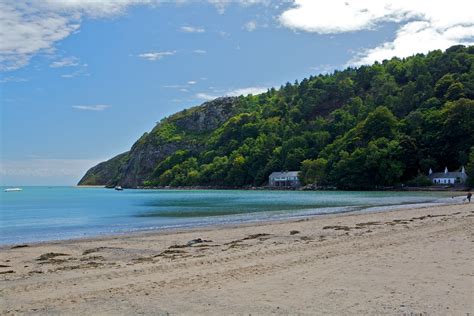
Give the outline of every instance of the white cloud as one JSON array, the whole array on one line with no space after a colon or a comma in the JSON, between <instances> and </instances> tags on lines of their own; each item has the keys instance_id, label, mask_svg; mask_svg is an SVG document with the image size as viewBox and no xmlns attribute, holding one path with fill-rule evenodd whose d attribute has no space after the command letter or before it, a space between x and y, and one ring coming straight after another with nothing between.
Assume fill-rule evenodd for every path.
<instances>
[{"instance_id":1,"label":"white cloud","mask_svg":"<svg viewBox=\"0 0 474 316\"><path fill-rule=\"evenodd\" d=\"M295 0L294 6L281 13L280 22L285 26L293 29L322 34L333 34L375 29L383 23L390 22L400 23L400 27L397 31L393 41L388 41L374 48L365 50L356 55L349 63L354 65L369 64L377 60L389 59L394 56L405 57L418 53L424 53L436 49L445 49L452 45L459 44L469 45L474 43L474 2L467 0L454 0L450 1L436 0L399 0L395 1L383 0L335 0L328 2L323 2L308 0Z\"/></svg>"},{"instance_id":2,"label":"white cloud","mask_svg":"<svg viewBox=\"0 0 474 316\"><path fill-rule=\"evenodd\" d=\"M165 88L178 89L186 87L186 85L173 84L171 85L164 85L163 87Z\"/></svg>"},{"instance_id":3,"label":"white cloud","mask_svg":"<svg viewBox=\"0 0 474 316\"><path fill-rule=\"evenodd\" d=\"M98 17L108 17L123 14L130 6L141 5L156 5L163 1L155 0L104 0L100 1L94 0L45 0L36 2L43 2L37 5L50 10L54 10L58 12L72 12L97 18Z\"/></svg>"},{"instance_id":4,"label":"white cloud","mask_svg":"<svg viewBox=\"0 0 474 316\"><path fill-rule=\"evenodd\" d=\"M194 53L199 54L205 54L208 52L206 50L198 49L197 49L193 51Z\"/></svg>"},{"instance_id":5,"label":"white cloud","mask_svg":"<svg viewBox=\"0 0 474 316\"><path fill-rule=\"evenodd\" d=\"M220 96L213 95L206 93L200 92L202 93L198 93L194 96L198 99L201 99L207 101L209 101L217 98Z\"/></svg>"},{"instance_id":6,"label":"white cloud","mask_svg":"<svg viewBox=\"0 0 474 316\"><path fill-rule=\"evenodd\" d=\"M266 92L268 88L264 87L256 86L257 87L252 87L242 88L231 90L225 92L220 95L215 95L202 92L195 95L196 98L208 101L211 100L215 99L221 96L236 96L252 94L254 95L259 94Z\"/></svg>"},{"instance_id":7,"label":"white cloud","mask_svg":"<svg viewBox=\"0 0 474 316\"><path fill-rule=\"evenodd\" d=\"M244 25L244 27L245 29L250 32L254 31L257 27L257 25L255 21L250 21L248 22Z\"/></svg>"},{"instance_id":8,"label":"white cloud","mask_svg":"<svg viewBox=\"0 0 474 316\"><path fill-rule=\"evenodd\" d=\"M13 160L3 159L0 160L0 183L3 185L42 185L63 184L74 185L82 177L89 168L106 159L71 159L49 158L32 158L30 159L17 159Z\"/></svg>"},{"instance_id":9,"label":"white cloud","mask_svg":"<svg viewBox=\"0 0 474 316\"><path fill-rule=\"evenodd\" d=\"M158 4L161 0L105 0L101 1L93 0L52 0L30 1L2 0L0 4L0 71L7 71L17 69L27 65L32 56L41 53L54 51L54 44L66 38L78 30L83 19L88 17L93 18L102 18L114 16L124 13L129 6L144 4L152 5Z\"/></svg>"},{"instance_id":10,"label":"white cloud","mask_svg":"<svg viewBox=\"0 0 474 316\"><path fill-rule=\"evenodd\" d=\"M258 86L254 87L250 87L237 89L229 91L224 95L231 96L236 96L252 94L254 95L263 93L267 91L267 88L265 87L261 87Z\"/></svg>"},{"instance_id":11,"label":"white cloud","mask_svg":"<svg viewBox=\"0 0 474 316\"><path fill-rule=\"evenodd\" d=\"M66 79L73 78L81 76L90 76L90 72L89 74L83 67L82 69L72 72L73 73L63 74L60 76L63 78L68 78Z\"/></svg>"},{"instance_id":12,"label":"white cloud","mask_svg":"<svg viewBox=\"0 0 474 316\"><path fill-rule=\"evenodd\" d=\"M7 77L3 77L0 79L0 83L15 82L25 82L29 81L29 79L18 77L14 77L11 76Z\"/></svg>"},{"instance_id":13,"label":"white cloud","mask_svg":"<svg viewBox=\"0 0 474 316\"><path fill-rule=\"evenodd\" d=\"M272 2L269 0L218 0L208 0L208 2L214 5L220 14L224 14L225 12L226 7L230 4L234 3L246 7L259 4L266 5L270 4Z\"/></svg>"},{"instance_id":14,"label":"white cloud","mask_svg":"<svg viewBox=\"0 0 474 316\"><path fill-rule=\"evenodd\" d=\"M200 27L184 26L183 26L180 28L182 32L191 33L204 33L205 31L205 29Z\"/></svg>"},{"instance_id":15,"label":"white cloud","mask_svg":"<svg viewBox=\"0 0 474 316\"><path fill-rule=\"evenodd\" d=\"M70 73L64 74L61 75L62 78L68 78L66 79L82 76L89 76L90 74L88 71L88 64L77 64L76 67L79 66L79 68L73 68L78 70L76 70ZM60 66L63 67L67 67L65 64L64 66Z\"/></svg>"},{"instance_id":16,"label":"white cloud","mask_svg":"<svg viewBox=\"0 0 474 316\"><path fill-rule=\"evenodd\" d=\"M56 175L79 176L86 170L95 164L104 160L68 159L27 159L23 160L2 160L0 167L0 175L25 175L39 177L46 177Z\"/></svg>"},{"instance_id":17,"label":"white cloud","mask_svg":"<svg viewBox=\"0 0 474 316\"><path fill-rule=\"evenodd\" d=\"M193 80L191 80L186 83L189 85L193 85L197 84L197 81Z\"/></svg>"},{"instance_id":18,"label":"white cloud","mask_svg":"<svg viewBox=\"0 0 474 316\"><path fill-rule=\"evenodd\" d=\"M314 71L318 74L328 74L333 72L337 69L341 69L341 65L326 64L322 64L320 65L308 68L312 71Z\"/></svg>"},{"instance_id":19,"label":"white cloud","mask_svg":"<svg viewBox=\"0 0 474 316\"><path fill-rule=\"evenodd\" d=\"M137 55L142 58L146 59L150 61L154 61L159 60L166 56L171 56L175 54L177 52L175 51L164 51L160 52L148 52Z\"/></svg>"},{"instance_id":20,"label":"white cloud","mask_svg":"<svg viewBox=\"0 0 474 316\"><path fill-rule=\"evenodd\" d=\"M427 22L417 21L406 24L397 31L396 36L393 42L386 42L379 46L371 49L364 50L349 61L348 65L359 65L370 64L376 61L381 61L385 59L389 59L394 56L405 57L412 55L419 52L426 52L438 49L445 49L453 45L460 44L471 45L474 41L469 41L469 37L474 37L474 26L469 27L461 26L457 26L444 30L434 28Z\"/></svg>"},{"instance_id":21,"label":"white cloud","mask_svg":"<svg viewBox=\"0 0 474 316\"><path fill-rule=\"evenodd\" d=\"M71 67L79 66L79 60L77 57L71 56L69 57L65 57L61 59L55 61L50 64L50 67L54 68Z\"/></svg>"},{"instance_id":22,"label":"white cloud","mask_svg":"<svg viewBox=\"0 0 474 316\"><path fill-rule=\"evenodd\" d=\"M0 71L11 71L26 66L34 55L55 51L55 44L78 31L82 22L89 18L105 18L117 16L125 13L130 7L139 5L156 6L168 0L45 0L21 1L13 0L0 0ZM223 12L226 6L233 2L232 0L207 0L207 2L215 6ZM262 3L269 3L269 0L241 0L233 3L243 6L247 6ZM204 28L196 28L185 26L183 31L204 32ZM174 2L178 5L192 3L192 0L182 0Z\"/></svg>"},{"instance_id":23,"label":"white cloud","mask_svg":"<svg viewBox=\"0 0 474 316\"><path fill-rule=\"evenodd\" d=\"M72 106L72 108L85 111L103 111L108 108L110 107L110 105L100 104L96 105L76 105Z\"/></svg>"},{"instance_id":24,"label":"white cloud","mask_svg":"<svg viewBox=\"0 0 474 316\"><path fill-rule=\"evenodd\" d=\"M64 16L53 11L43 11L33 5L29 6L27 3L8 1L2 1L0 5L0 71L7 71L16 69L27 65L31 57L38 52L43 51L51 50L54 43L63 39L79 28L78 19Z\"/></svg>"},{"instance_id":25,"label":"white cloud","mask_svg":"<svg viewBox=\"0 0 474 316\"><path fill-rule=\"evenodd\" d=\"M218 31L219 36L223 38L228 38L230 37L230 33L223 31Z\"/></svg>"}]
</instances>

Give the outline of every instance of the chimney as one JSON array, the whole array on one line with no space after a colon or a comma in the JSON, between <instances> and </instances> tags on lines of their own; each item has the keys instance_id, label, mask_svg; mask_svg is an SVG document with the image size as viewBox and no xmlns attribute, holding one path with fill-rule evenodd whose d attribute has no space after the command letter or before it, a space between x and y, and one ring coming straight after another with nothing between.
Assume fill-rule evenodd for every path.
<instances>
[{"instance_id":1,"label":"chimney","mask_svg":"<svg viewBox=\"0 0 474 316\"><path fill-rule=\"evenodd\" d=\"M461 173L464 174L465 174L465 168L466 167L462 166Z\"/></svg>"},{"instance_id":2,"label":"chimney","mask_svg":"<svg viewBox=\"0 0 474 316\"><path fill-rule=\"evenodd\" d=\"M448 169L446 165L444 173L447 174L448 173Z\"/></svg>"}]
</instances>

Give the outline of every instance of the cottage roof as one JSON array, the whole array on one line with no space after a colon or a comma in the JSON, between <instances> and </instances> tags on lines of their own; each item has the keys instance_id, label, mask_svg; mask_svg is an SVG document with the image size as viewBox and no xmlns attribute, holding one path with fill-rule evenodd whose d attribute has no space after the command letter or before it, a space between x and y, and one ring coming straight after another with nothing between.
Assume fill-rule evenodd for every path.
<instances>
[{"instance_id":1,"label":"cottage roof","mask_svg":"<svg viewBox=\"0 0 474 316\"><path fill-rule=\"evenodd\" d=\"M433 179L434 178L442 178L440 179L447 178L455 178L459 177L460 178L467 177L466 173L460 172L461 171L458 171L454 172L446 172L448 173L443 172L431 173L433 174L429 175L429 178Z\"/></svg>"},{"instance_id":2,"label":"cottage roof","mask_svg":"<svg viewBox=\"0 0 474 316\"><path fill-rule=\"evenodd\" d=\"M287 171L285 172L272 172L269 177L272 178L280 178L293 177L297 177L299 173L299 171Z\"/></svg>"}]
</instances>

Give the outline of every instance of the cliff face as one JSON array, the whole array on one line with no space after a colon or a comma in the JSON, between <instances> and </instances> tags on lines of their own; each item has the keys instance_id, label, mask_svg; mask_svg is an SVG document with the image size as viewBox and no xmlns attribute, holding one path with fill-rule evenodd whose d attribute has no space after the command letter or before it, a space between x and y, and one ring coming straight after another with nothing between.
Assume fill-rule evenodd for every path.
<instances>
[{"instance_id":1,"label":"cliff face","mask_svg":"<svg viewBox=\"0 0 474 316\"><path fill-rule=\"evenodd\" d=\"M128 158L129 152L125 152L116 156L89 169L83 177L79 182L78 185L99 185L114 186L117 180L120 176L120 171L123 165L127 162Z\"/></svg>"},{"instance_id":2,"label":"cliff face","mask_svg":"<svg viewBox=\"0 0 474 316\"><path fill-rule=\"evenodd\" d=\"M200 106L181 111L159 122L149 133L145 133L132 147L129 151L92 167L79 182L78 185L100 185L113 186L120 185L127 188L131 188L139 186L150 177L157 165L167 157L179 150L185 150L193 154L198 154L204 147L207 136L238 112L238 98L232 97L223 97L204 103Z\"/></svg>"}]
</instances>

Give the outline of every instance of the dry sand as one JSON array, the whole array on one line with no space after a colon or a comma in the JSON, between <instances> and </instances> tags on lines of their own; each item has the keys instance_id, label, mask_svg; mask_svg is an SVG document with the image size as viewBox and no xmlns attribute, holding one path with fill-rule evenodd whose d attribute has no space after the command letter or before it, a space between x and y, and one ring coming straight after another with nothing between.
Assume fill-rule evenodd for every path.
<instances>
[{"instance_id":1,"label":"dry sand","mask_svg":"<svg viewBox=\"0 0 474 316\"><path fill-rule=\"evenodd\" d=\"M474 315L474 235L474 203L376 213L321 216L303 220L176 232L137 234L84 240L53 242L12 249L3 247L0 259L0 314L78 314L82 315L183 314L243 315L290 314L322 315L333 314L357 315L361 314L416 315Z\"/></svg>"}]
</instances>

